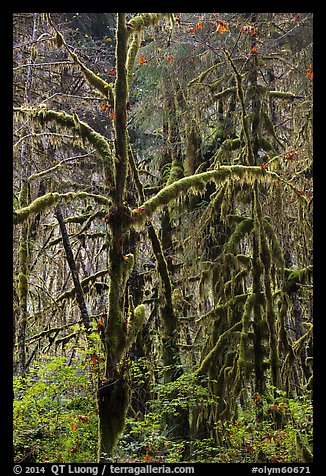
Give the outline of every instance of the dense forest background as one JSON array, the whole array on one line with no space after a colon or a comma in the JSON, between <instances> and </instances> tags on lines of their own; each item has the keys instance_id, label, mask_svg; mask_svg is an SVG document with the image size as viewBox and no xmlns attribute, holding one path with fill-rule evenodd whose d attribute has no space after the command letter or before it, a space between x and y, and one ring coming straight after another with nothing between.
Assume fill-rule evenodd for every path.
<instances>
[{"instance_id":1,"label":"dense forest background","mask_svg":"<svg viewBox=\"0 0 326 476\"><path fill-rule=\"evenodd\" d=\"M16 461L57 462L312 462L312 346L313 342L312 275L313 232L312 133L313 42L312 13L16 13L13 17L13 79L14 123L13 156L14 258L14 453Z\"/></svg>"}]
</instances>

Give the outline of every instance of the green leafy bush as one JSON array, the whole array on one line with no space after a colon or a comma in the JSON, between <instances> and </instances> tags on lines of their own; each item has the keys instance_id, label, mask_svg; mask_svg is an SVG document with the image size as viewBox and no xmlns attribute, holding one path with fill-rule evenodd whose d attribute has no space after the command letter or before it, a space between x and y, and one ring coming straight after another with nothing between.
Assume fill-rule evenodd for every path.
<instances>
[{"instance_id":1,"label":"green leafy bush","mask_svg":"<svg viewBox=\"0 0 326 476\"><path fill-rule=\"evenodd\" d=\"M14 377L14 410L13 414L14 430L14 444L15 460L18 461L26 457L31 457L37 462L83 462L96 461L97 445L97 414L90 368L84 363L68 365L66 357L53 357L46 359L45 363L35 363L33 369L26 378Z\"/></svg>"}]
</instances>

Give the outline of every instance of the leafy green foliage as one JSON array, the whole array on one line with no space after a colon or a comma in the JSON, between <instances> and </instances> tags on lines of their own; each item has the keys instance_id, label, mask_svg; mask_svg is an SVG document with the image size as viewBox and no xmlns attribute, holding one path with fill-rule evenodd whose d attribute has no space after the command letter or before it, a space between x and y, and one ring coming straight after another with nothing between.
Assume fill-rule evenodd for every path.
<instances>
[{"instance_id":1,"label":"leafy green foliage","mask_svg":"<svg viewBox=\"0 0 326 476\"><path fill-rule=\"evenodd\" d=\"M93 389L89 375L90 371L85 363L75 363L69 366L66 357L55 357L46 359L44 363L35 363L33 368L28 377L14 377L14 438L15 460L23 459L33 448L36 462L83 462L96 460L97 444L97 415Z\"/></svg>"},{"instance_id":2,"label":"leafy green foliage","mask_svg":"<svg viewBox=\"0 0 326 476\"><path fill-rule=\"evenodd\" d=\"M193 439L190 444L190 462L226 463L231 462L267 462L271 463L304 462L302 455L298 450L297 438L299 437L302 444L309 450L312 444L312 406L311 395L307 393L296 399L290 398L281 390L269 387L265 397L257 394L247 397L242 406L238 401L238 416L234 421L216 422L214 430L220 435L220 445L216 445L214 438ZM182 376L174 382L153 385L153 391L156 395L144 416L137 415L128 418L126 428L117 448L116 461L130 461L174 462L181 461L185 442L169 438L169 429L164 426L164 414L177 412L181 407L205 409L213 400L207 388L207 379L197 380L192 373ZM140 372L138 378L143 379Z\"/></svg>"}]
</instances>

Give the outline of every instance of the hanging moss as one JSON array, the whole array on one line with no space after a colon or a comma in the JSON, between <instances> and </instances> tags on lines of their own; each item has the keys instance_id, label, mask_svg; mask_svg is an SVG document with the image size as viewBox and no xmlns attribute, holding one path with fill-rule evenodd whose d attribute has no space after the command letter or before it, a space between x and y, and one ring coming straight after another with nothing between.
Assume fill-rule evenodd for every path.
<instances>
[{"instance_id":1,"label":"hanging moss","mask_svg":"<svg viewBox=\"0 0 326 476\"><path fill-rule=\"evenodd\" d=\"M231 333L240 330L242 327L242 322L238 322L221 334L213 348L206 356L202 362L196 373L199 375L207 374L208 368L209 370L210 365L214 365L215 360L216 360L225 347L225 342L229 337Z\"/></svg>"},{"instance_id":2,"label":"hanging moss","mask_svg":"<svg viewBox=\"0 0 326 476\"><path fill-rule=\"evenodd\" d=\"M91 85L113 104L112 85L108 83L101 78L88 68L84 65L77 55L77 54L71 51L66 42L63 35L58 31L52 22L51 23L52 27L55 29L56 33L55 39L55 43L58 48L64 46L67 52L74 62L76 64L77 64L88 83Z\"/></svg>"},{"instance_id":3,"label":"hanging moss","mask_svg":"<svg viewBox=\"0 0 326 476\"><path fill-rule=\"evenodd\" d=\"M86 192L69 192L62 194L55 192L50 192L35 199L29 206L13 211L13 222L15 225L23 222L29 218L43 211L52 206L56 205L60 200L67 201L71 201L78 198L81 199L88 199L86 198L94 199L98 203L108 206L111 204L111 201L107 198L103 196L94 194L90 194Z\"/></svg>"},{"instance_id":4,"label":"hanging moss","mask_svg":"<svg viewBox=\"0 0 326 476\"><path fill-rule=\"evenodd\" d=\"M145 202L139 207L133 211L133 220L142 223L150 216L153 214L156 209L165 205L174 199L178 197L181 193L191 189L202 191L208 182L214 182L218 185L231 178L235 180L243 180L246 182L252 183L256 177L262 178L262 167L252 166L232 165L234 166L222 166L215 170L205 172L186 177L183 178L165 187L156 194L156 195ZM273 172L266 172L265 176L278 180L279 176Z\"/></svg>"},{"instance_id":5,"label":"hanging moss","mask_svg":"<svg viewBox=\"0 0 326 476\"><path fill-rule=\"evenodd\" d=\"M247 234L252 230L253 224L253 219L251 218L245 218L239 223L234 231L225 245L226 250L232 253L236 253L236 248L240 242L244 237Z\"/></svg>"},{"instance_id":6,"label":"hanging moss","mask_svg":"<svg viewBox=\"0 0 326 476\"><path fill-rule=\"evenodd\" d=\"M98 152L102 159L106 179L108 183L114 186L115 180L115 175L114 158L113 158L109 142L99 133L90 127L87 123L80 121L76 113L70 115L63 111L60 112L43 108L39 109L33 108L14 108L15 111L20 113L29 115L34 119L43 125L49 122L53 122L63 127L66 127L75 131L84 143L86 139Z\"/></svg>"}]
</instances>

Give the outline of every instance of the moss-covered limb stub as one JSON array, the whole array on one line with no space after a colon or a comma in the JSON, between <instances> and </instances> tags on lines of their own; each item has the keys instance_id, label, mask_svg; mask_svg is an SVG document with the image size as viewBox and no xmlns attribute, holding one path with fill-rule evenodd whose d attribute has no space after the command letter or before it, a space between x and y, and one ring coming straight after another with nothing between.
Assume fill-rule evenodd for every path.
<instances>
[{"instance_id":1,"label":"moss-covered limb stub","mask_svg":"<svg viewBox=\"0 0 326 476\"><path fill-rule=\"evenodd\" d=\"M111 200L101 195L94 194L90 194L86 192L69 192L61 194L57 192L50 192L37 198L27 206L13 211L13 221L14 225L16 225L23 222L29 218L57 204L61 200L67 202L72 201L76 199L92 199L96 202L102 205L109 206L112 204Z\"/></svg>"},{"instance_id":2,"label":"moss-covered limb stub","mask_svg":"<svg viewBox=\"0 0 326 476\"><path fill-rule=\"evenodd\" d=\"M132 33L132 31L138 31L138 32L142 30L146 27L155 26L163 17L167 16L173 22L174 20L173 13L140 13L134 17L128 22L127 27L129 32Z\"/></svg>"},{"instance_id":3,"label":"moss-covered limb stub","mask_svg":"<svg viewBox=\"0 0 326 476\"><path fill-rule=\"evenodd\" d=\"M285 91L275 91L271 90L266 93L271 97L277 99L291 100L300 99L305 99L305 96L297 95L291 92Z\"/></svg>"},{"instance_id":4,"label":"moss-covered limb stub","mask_svg":"<svg viewBox=\"0 0 326 476\"><path fill-rule=\"evenodd\" d=\"M33 119L43 125L49 122L53 122L59 126L71 129L75 132L82 141L88 141L98 152L102 160L106 179L108 183L114 186L115 182L115 160L112 154L110 144L103 135L97 132L86 123L80 120L76 114L70 115L63 111L56 111L48 109L44 107L36 108L16 107L12 110L16 113L30 116Z\"/></svg>"},{"instance_id":5,"label":"moss-covered limb stub","mask_svg":"<svg viewBox=\"0 0 326 476\"><path fill-rule=\"evenodd\" d=\"M132 314L127 324L127 333L125 351L127 352L135 341L139 332L145 321L145 305L140 303L132 312Z\"/></svg>"},{"instance_id":6,"label":"moss-covered limb stub","mask_svg":"<svg viewBox=\"0 0 326 476\"><path fill-rule=\"evenodd\" d=\"M128 48L127 58L126 62L127 76L127 84L128 90L129 92L133 81L133 77L134 73L133 73L136 57L140 47L140 36L138 32L135 32Z\"/></svg>"}]
</instances>

